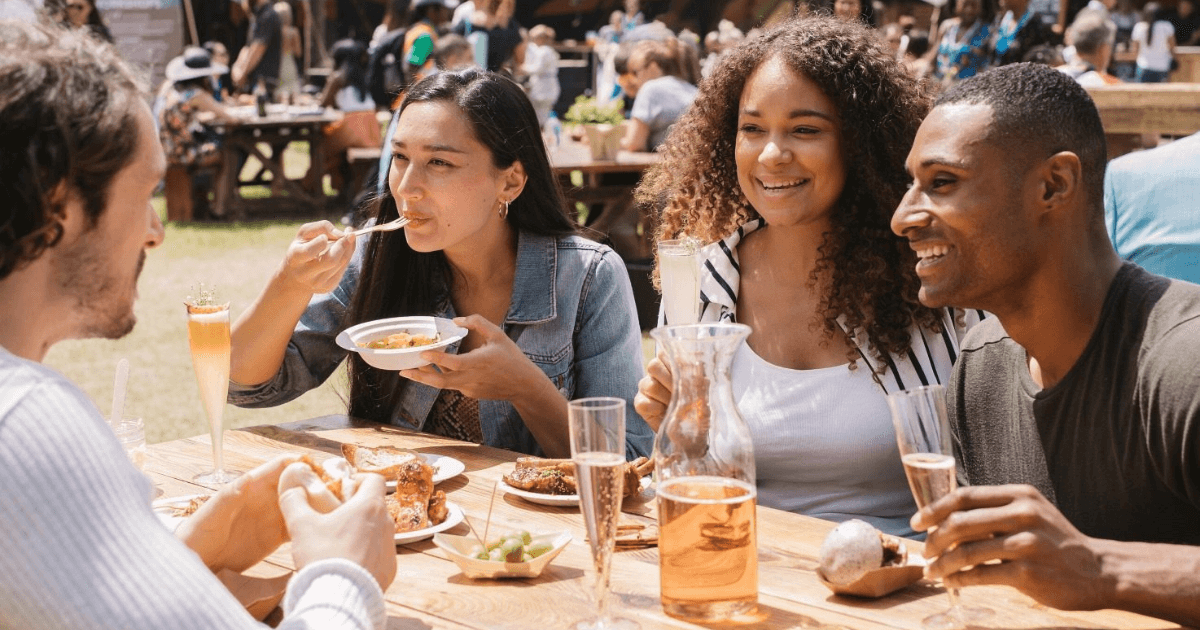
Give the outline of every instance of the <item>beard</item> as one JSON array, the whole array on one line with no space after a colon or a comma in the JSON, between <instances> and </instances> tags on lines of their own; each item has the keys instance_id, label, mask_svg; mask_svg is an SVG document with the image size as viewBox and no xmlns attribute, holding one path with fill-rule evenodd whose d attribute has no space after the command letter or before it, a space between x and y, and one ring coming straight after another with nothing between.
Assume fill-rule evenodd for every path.
<instances>
[{"instance_id":1,"label":"beard","mask_svg":"<svg viewBox=\"0 0 1200 630\"><path fill-rule=\"evenodd\" d=\"M112 266L105 256L106 252L102 246L85 245L64 255L55 272L56 286L73 300L81 338L93 338L116 339L123 337L132 331L136 322L136 317L133 312L133 302L137 279L142 271L146 257L145 250L141 251L136 268L131 277Z\"/></svg>"}]
</instances>

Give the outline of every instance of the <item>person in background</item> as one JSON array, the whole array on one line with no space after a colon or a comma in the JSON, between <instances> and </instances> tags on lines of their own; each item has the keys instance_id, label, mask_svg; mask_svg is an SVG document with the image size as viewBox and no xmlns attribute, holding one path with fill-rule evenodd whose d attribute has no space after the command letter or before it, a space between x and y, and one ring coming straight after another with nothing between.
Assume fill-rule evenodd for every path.
<instances>
[{"instance_id":1,"label":"person in background","mask_svg":"<svg viewBox=\"0 0 1200 630\"><path fill-rule=\"evenodd\" d=\"M561 91L558 75L559 53L554 49L555 33L553 29L545 25L536 25L529 32L530 42L526 49L522 70L528 77L528 92L540 125L545 123L553 106L558 99Z\"/></svg>"},{"instance_id":2,"label":"person in background","mask_svg":"<svg viewBox=\"0 0 1200 630\"><path fill-rule=\"evenodd\" d=\"M402 29L406 29L409 22L409 10L410 0L389 0L383 19L373 32L368 48L368 53L372 54L385 38L389 34Z\"/></svg>"},{"instance_id":3,"label":"person in background","mask_svg":"<svg viewBox=\"0 0 1200 630\"><path fill-rule=\"evenodd\" d=\"M673 40L668 42L644 41L638 43L629 57L628 70L635 79L635 96L625 137L621 140L621 148L630 151L655 151L666 138L670 128L691 104L696 95L697 87L681 78L679 43Z\"/></svg>"},{"instance_id":4,"label":"person in background","mask_svg":"<svg viewBox=\"0 0 1200 630\"><path fill-rule=\"evenodd\" d=\"M1200 133L1152 149L1131 153L1112 160L1106 169L1104 197L1105 223L1111 240L1119 256L1136 264L1154 274L1200 284L1200 214L1197 210L1196 199L1200 191Z\"/></svg>"},{"instance_id":5,"label":"person in background","mask_svg":"<svg viewBox=\"0 0 1200 630\"><path fill-rule=\"evenodd\" d=\"M1116 28L1112 21L1099 12L1081 12L1067 30L1067 41L1073 45L1075 52L1073 61L1057 68L1085 87L1120 84L1120 79L1106 72L1111 59L1115 38Z\"/></svg>"},{"instance_id":6,"label":"person in background","mask_svg":"<svg viewBox=\"0 0 1200 630\"><path fill-rule=\"evenodd\" d=\"M1037 64L1015 64L980 74L944 92L921 125L906 162L914 180L892 218L892 227L917 253L921 304L984 309L996 315L973 329L963 343L946 396L960 479L970 483L920 510L912 526L926 532L927 575L953 587L992 583L1012 586L1045 605L1069 610L1124 609L1192 626L1200 625L1200 420L1200 388L1196 387L1196 358L1200 353L1200 286L1156 276L1117 257L1104 226L1105 135L1100 115L1084 88L1063 73Z\"/></svg>"},{"instance_id":7,"label":"person in background","mask_svg":"<svg viewBox=\"0 0 1200 630\"><path fill-rule=\"evenodd\" d=\"M95 0L67 0L65 4L65 17L67 25L73 28L84 28L108 43L114 42L112 35L95 5Z\"/></svg>"},{"instance_id":8,"label":"person in background","mask_svg":"<svg viewBox=\"0 0 1200 630\"><path fill-rule=\"evenodd\" d=\"M216 66L221 66L226 68L225 72L214 78L214 85L213 98L219 102L230 102L231 90L232 85L228 69L230 62L230 57L227 49L223 43L213 40L203 43L202 48L209 53L212 63Z\"/></svg>"},{"instance_id":9,"label":"person in background","mask_svg":"<svg viewBox=\"0 0 1200 630\"><path fill-rule=\"evenodd\" d=\"M1110 18L1116 26L1115 44L1111 69L1112 73L1122 81L1133 81L1136 75L1136 55L1130 55L1132 30L1141 19L1133 0L1118 0L1116 6L1110 13Z\"/></svg>"},{"instance_id":10,"label":"person in background","mask_svg":"<svg viewBox=\"0 0 1200 630\"><path fill-rule=\"evenodd\" d=\"M869 26L874 26L873 21L874 15L873 6L870 0L835 0L833 4L833 15L840 19L848 21L858 21Z\"/></svg>"},{"instance_id":11,"label":"person in background","mask_svg":"<svg viewBox=\"0 0 1200 630\"><path fill-rule=\"evenodd\" d=\"M476 9L474 0L467 0L460 4L455 8L451 19L450 30L452 31L465 21L469 20Z\"/></svg>"},{"instance_id":12,"label":"person in background","mask_svg":"<svg viewBox=\"0 0 1200 630\"><path fill-rule=\"evenodd\" d=\"M1148 2L1143 8L1142 14L1143 18L1134 28L1131 36L1130 53L1136 57L1135 81L1142 83L1155 83L1167 81L1173 63L1176 45L1174 28L1170 22L1165 19L1165 10L1156 2Z\"/></svg>"},{"instance_id":13,"label":"person in background","mask_svg":"<svg viewBox=\"0 0 1200 630\"><path fill-rule=\"evenodd\" d=\"M275 11L272 0L242 0L246 11L254 15L253 26L249 43L241 49L232 69L231 74L235 88L240 90L251 91L261 80L269 96L273 93L279 81L282 52L282 25L279 16Z\"/></svg>"},{"instance_id":14,"label":"person in background","mask_svg":"<svg viewBox=\"0 0 1200 630\"><path fill-rule=\"evenodd\" d=\"M988 66L997 66L1024 61L1026 57L1035 47L1055 44L1055 36L1052 30L1038 17L1029 0L998 0L1001 10L992 29L992 38L990 44L991 54Z\"/></svg>"},{"instance_id":15,"label":"person in background","mask_svg":"<svg viewBox=\"0 0 1200 630\"><path fill-rule=\"evenodd\" d=\"M1200 45L1200 12L1197 8L1196 0L1179 0L1176 7L1175 11L1171 12L1168 18L1175 30L1175 35L1178 45L1193 46Z\"/></svg>"},{"instance_id":16,"label":"person in background","mask_svg":"<svg viewBox=\"0 0 1200 630\"><path fill-rule=\"evenodd\" d=\"M514 17L515 0L480 0L476 5L476 9L469 19L459 24L452 31L467 38L472 44L477 63L488 70L496 72L506 68L511 75L513 67L520 67L524 61L524 51L526 44L526 33Z\"/></svg>"},{"instance_id":17,"label":"person in background","mask_svg":"<svg viewBox=\"0 0 1200 630\"><path fill-rule=\"evenodd\" d=\"M53 345L66 338L121 338L134 328L137 279L150 250L162 244L165 232L151 201L167 167L145 96L130 68L95 38L17 21L0 21L0 134L6 151L0 163L0 194L9 226L0 232L0 420L0 523L10 535L0 537L0 608L4 627L49 630L88 628L135 630L263 629L216 576L224 571L240 572L260 562L288 539L297 570L283 600L283 630L383 630L387 622L383 592L396 574L394 525L385 509L383 477L364 475L343 505L324 515L313 510L302 487L280 486L281 472L297 457L276 459L223 486L172 534L150 508L151 481L132 465L121 445L89 397L75 385L40 362Z\"/></svg>"},{"instance_id":18,"label":"person in background","mask_svg":"<svg viewBox=\"0 0 1200 630\"><path fill-rule=\"evenodd\" d=\"M352 39L343 39L332 45L331 52L335 69L328 79L320 98L321 106L335 108L343 113L342 119L327 126L324 132L326 137L325 151L332 187L339 191L339 195L345 202L358 191L347 190L346 183L350 180L346 150L353 147L378 148L382 146L382 141L379 123L375 116L376 105L370 93L367 83L367 57L366 48L362 43Z\"/></svg>"},{"instance_id":19,"label":"person in background","mask_svg":"<svg viewBox=\"0 0 1200 630\"><path fill-rule=\"evenodd\" d=\"M623 34L624 13L620 10L614 10L610 15L609 22L599 29L597 35L597 41L606 44L619 44Z\"/></svg>"},{"instance_id":20,"label":"person in background","mask_svg":"<svg viewBox=\"0 0 1200 630\"><path fill-rule=\"evenodd\" d=\"M456 72L441 72L409 87L399 108L385 190L372 210L377 223L410 218L403 230L347 238L326 221L303 226L265 290L233 326L230 401L248 407L279 405L318 385L349 357L349 415L487 445L556 458L569 456L567 400L591 396L615 396L626 400L626 452L630 459L650 453L654 434L631 406L641 372L641 341L629 278L623 262L610 248L575 235L529 99L519 85L502 75L474 68ZM470 332L461 343L442 352L421 352L433 365L397 372L374 369L336 344L336 335L350 325L401 315L433 315L450 318Z\"/></svg>"},{"instance_id":21,"label":"person in background","mask_svg":"<svg viewBox=\"0 0 1200 630\"><path fill-rule=\"evenodd\" d=\"M984 0L959 0L956 10L956 16L945 21L939 28L932 75L944 87L973 76L987 68L990 41L992 33L992 17L989 3Z\"/></svg>"},{"instance_id":22,"label":"person in background","mask_svg":"<svg viewBox=\"0 0 1200 630\"><path fill-rule=\"evenodd\" d=\"M224 200L218 198L210 205L208 195L223 168L221 149L221 136L204 123L214 120L220 122L233 122L238 119L228 108L213 96L217 77L227 72L227 67L213 62L207 50L197 47L190 47L181 55L171 60L165 68L166 81L160 90L156 113L160 141L169 165L185 168L193 179L193 204L195 216L203 217L215 212L218 216L224 209Z\"/></svg>"},{"instance_id":23,"label":"person in background","mask_svg":"<svg viewBox=\"0 0 1200 630\"><path fill-rule=\"evenodd\" d=\"M701 63L701 77L709 76L726 51L737 45L745 39L744 33L728 20L721 20L718 25L718 29L709 33L705 38L706 55Z\"/></svg>"},{"instance_id":24,"label":"person in background","mask_svg":"<svg viewBox=\"0 0 1200 630\"><path fill-rule=\"evenodd\" d=\"M819 15L790 21L731 50L702 86L693 107L680 119L663 149L663 160L648 171L637 191L638 201L662 208L656 239L694 238L702 243L700 321L749 324L752 334L734 355L731 374L733 393L754 441L759 504L838 521L859 517L894 535L913 535L908 522L916 508L904 474L885 394L948 379L963 328L979 316L922 307L917 301L916 254L887 229L888 218L909 182L902 161L929 103L924 91L883 46L877 34L863 24ZM665 364L655 357L640 384L636 408L657 430L671 397L671 378Z\"/></svg>"},{"instance_id":25,"label":"person in background","mask_svg":"<svg viewBox=\"0 0 1200 630\"><path fill-rule=\"evenodd\" d=\"M474 64L474 56L469 42L461 36L450 33L440 38L433 54L438 71L455 71L467 68Z\"/></svg>"},{"instance_id":26,"label":"person in background","mask_svg":"<svg viewBox=\"0 0 1200 630\"><path fill-rule=\"evenodd\" d=\"M292 7L285 1L275 2L274 9L279 18L281 27L281 50L279 79L276 96L280 101L285 101L289 98L293 98L300 93L302 84L298 60L302 60L302 44L299 30L293 24Z\"/></svg>"},{"instance_id":27,"label":"person in background","mask_svg":"<svg viewBox=\"0 0 1200 630\"><path fill-rule=\"evenodd\" d=\"M411 9L408 28L404 40L404 65L407 83L412 84L433 72L436 67L432 54L438 40L440 30L449 20L451 16L452 0L414 0Z\"/></svg>"}]
</instances>

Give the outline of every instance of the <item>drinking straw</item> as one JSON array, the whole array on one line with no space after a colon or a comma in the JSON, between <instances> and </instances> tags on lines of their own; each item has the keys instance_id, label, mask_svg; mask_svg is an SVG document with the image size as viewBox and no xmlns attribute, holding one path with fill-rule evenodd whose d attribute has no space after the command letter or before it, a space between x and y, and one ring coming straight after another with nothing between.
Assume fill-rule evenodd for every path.
<instances>
[{"instance_id":1,"label":"drinking straw","mask_svg":"<svg viewBox=\"0 0 1200 630\"><path fill-rule=\"evenodd\" d=\"M123 358L118 361L114 386L114 394L109 421L110 425L115 426L119 423L122 417L129 371L129 364L127 359Z\"/></svg>"}]
</instances>

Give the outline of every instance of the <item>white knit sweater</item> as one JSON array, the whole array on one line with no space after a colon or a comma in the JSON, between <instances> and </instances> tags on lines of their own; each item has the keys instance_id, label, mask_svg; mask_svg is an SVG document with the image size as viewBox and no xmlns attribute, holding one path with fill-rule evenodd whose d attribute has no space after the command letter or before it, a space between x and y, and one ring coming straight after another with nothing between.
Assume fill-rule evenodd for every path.
<instances>
[{"instance_id":1,"label":"white knit sweater","mask_svg":"<svg viewBox=\"0 0 1200 630\"><path fill-rule=\"evenodd\" d=\"M149 481L131 465L119 443L88 397L61 375L39 364L22 359L0 348L0 629L210 629L261 628L196 555L170 533L151 511ZM285 621L279 628L378 629L386 623L382 592L369 572L346 560L326 560L307 566L292 578L284 603Z\"/></svg>"}]
</instances>

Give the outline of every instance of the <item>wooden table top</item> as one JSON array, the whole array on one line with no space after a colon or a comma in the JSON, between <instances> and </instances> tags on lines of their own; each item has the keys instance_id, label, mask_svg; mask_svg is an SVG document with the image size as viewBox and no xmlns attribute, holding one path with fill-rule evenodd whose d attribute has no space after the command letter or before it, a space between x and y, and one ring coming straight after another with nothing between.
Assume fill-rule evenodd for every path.
<instances>
[{"instance_id":1,"label":"wooden table top","mask_svg":"<svg viewBox=\"0 0 1200 630\"><path fill-rule=\"evenodd\" d=\"M659 161L660 155L654 152L640 152L620 151L616 160L593 160L588 145L571 139L564 133L561 144L549 152L549 160L554 171L559 174L577 170L587 173L610 173L625 172L640 173Z\"/></svg>"},{"instance_id":2,"label":"wooden table top","mask_svg":"<svg viewBox=\"0 0 1200 630\"><path fill-rule=\"evenodd\" d=\"M429 540L398 546L398 573L387 593L389 630L414 629L568 628L595 612L590 592L593 581L592 560L578 508L540 506L509 495L496 495L492 518L492 532L519 527L535 532L570 530L575 538L538 579L471 580ZM923 581L876 601L835 596L820 584L815 574L819 546L833 523L759 506L757 513L760 593L757 616L739 625L757 628L817 628L920 629L922 618L945 609L948 601L940 585ZM426 453L450 456L465 462L466 472L437 486L479 527L483 526L495 481L512 468L516 453L334 416L283 425L253 427L224 433L226 468L243 471L284 452L309 452L319 459L340 454L340 443L401 446ZM987 626L1010 628L1070 628L1155 629L1179 627L1168 622L1119 611L1063 612L1041 606L1008 587L971 587L962 591L963 603L988 606L997 612ZM636 620L644 630L655 628L735 627L731 624L695 625L666 616L660 606L657 548L617 551L613 557L610 605L614 613ZM149 446L147 469L167 498L207 491L187 480L212 468L211 449L207 435ZM654 502L626 501L622 522L654 523ZM285 546L255 571L279 572L295 568ZM468 528L461 523L447 533L468 535ZM919 554L922 545L910 542L910 549Z\"/></svg>"}]
</instances>

